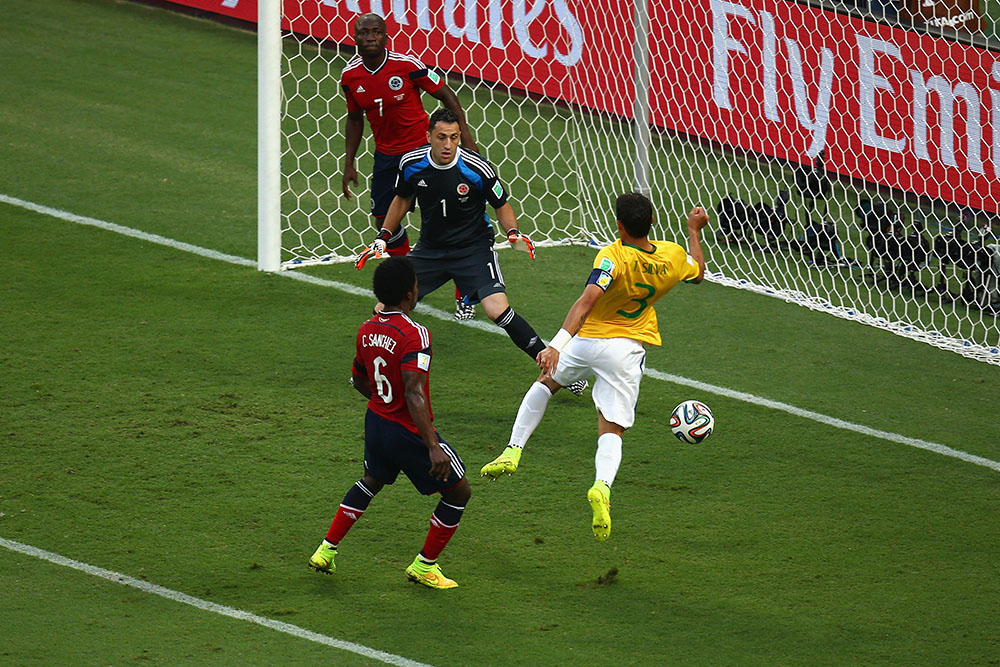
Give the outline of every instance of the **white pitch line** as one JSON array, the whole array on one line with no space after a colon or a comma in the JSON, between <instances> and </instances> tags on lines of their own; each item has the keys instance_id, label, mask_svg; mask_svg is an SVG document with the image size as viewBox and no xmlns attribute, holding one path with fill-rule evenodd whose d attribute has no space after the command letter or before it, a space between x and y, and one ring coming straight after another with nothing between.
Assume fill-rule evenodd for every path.
<instances>
[{"instance_id":1,"label":"white pitch line","mask_svg":"<svg viewBox=\"0 0 1000 667\"><path fill-rule=\"evenodd\" d=\"M430 667L432 666L351 642L330 637L287 623L264 617L242 610L208 601L116 572L78 561L19 542L0 538L0 545L7 549L98 577L206 611L263 626L295 637L353 653L388 664L404 667Z\"/></svg>"},{"instance_id":2,"label":"white pitch line","mask_svg":"<svg viewBox=\"0 0 1000 667\"><path fill-rule=\"evenodd\" d=\"M781 411L827 425L892 442L926 450L988 468L1000 472L1000 462L977 456L936 443L909 437L864 426L751 394L666 373L646 367L645 374L650 377L722 396ZM92 226L189 252L202 256L244 266L257 267L254 261L240 257L221 253L117 224L77 215L5 195L0 194L0 202L9 204L68 221ZM372 297L370 290L345 283L323 279L311 275L288 271L278 275L321 286L330 287L357 296ZM419 312L442 320L499 335L504 333L497 326L477 320L458 322L453 319L452 314L421 303Z\"/></svg>"},{"instance_id":3,"label":"white pitch line","mask_svg":"<svg viewBox=\"0 0 1000 667\"><path fill-rule=\"evenodd\" d=\"M933 442L912 438L850 422L784 403L742 392L659 371L654 369L646 368L645 374L654 378L694 388L699 390L781 411L831 426L869 436L930 451L996 470L1000 473L1000 463L992 460L958 450Z\"/></svg>"}]
</instances>

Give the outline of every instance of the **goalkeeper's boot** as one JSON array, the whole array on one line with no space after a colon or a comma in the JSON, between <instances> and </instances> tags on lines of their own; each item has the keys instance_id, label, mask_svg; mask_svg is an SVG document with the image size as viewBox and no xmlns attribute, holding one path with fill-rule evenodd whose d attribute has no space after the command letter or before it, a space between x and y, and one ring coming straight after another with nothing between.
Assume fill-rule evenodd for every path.
<instances>
[{"instance_id":1,"label":"goalkeeper's boot","mask_svg":"<svg viewBox=\"0 0 1000 667\"><path fill-rule=\"evenodd\" d=\"M463 321L475 319L475 306L467 302L463 299L456 299L456 306L454 316L455 321Z\"/></svg>"},{"instance_id":2,"label":"goalkeeper's boot","mask_svg":"<svg viewBox=\"0 0 1000 667\"><path fill-rule=\"evenodd\" d=\"M309 560L308 566L316 571L331 575L336 569L334 559L338 552L336 548L325 540L317 549Z\"/></svg>"},{"instance_id":3,"label":"goalkeeper's boot","mask_svg":"<svg viewBox=\"0 0 1000 667\"><path fill-rule=\"evenodd\" d=\"M569 384L566 387L570 392L577 396L582 396L584 392L589 385L589 381L585 379L579 380Z\"/></svg>"},{"instance_id":4,"label":"goalkeeper's boot","mask_svg":"<svg viewBox=\"0 0 1000 667\"><path fill-rule=\"evenodd\" d=\"M593 513L592 527L595 537L600 541L604 541L609 538L611 531L610 502L610 488L603 481L596 481L588 491L587 497Z\"/></svg>"},{"instance_id":5,"label":"goalkeeper's boot","mask_svg":"<svg viewBox=\"0 0 1000 667\"><path fill-rule=\"evenodd\" d=\"M437 563L429 564L423 562L419 556L414 559L413 563L406 568L405 573L406 577L411 581L435 589L446 589L455 588L458 586L457 582L446 577L441 571L440 567Z\"/></svg>"},{"instance_id":6,"label":"goalkeeper's boot","mask_svg":"<svg viewBox=\"0 0 1000 667\"><path fill-rule=\"evenodd\" d=\"M511 475L517 470L523 449L509 445L505 449L497 458L482 467L481 472L481 476L488 477L495 480L504 474Z\"/></svg>"}]
</instances>

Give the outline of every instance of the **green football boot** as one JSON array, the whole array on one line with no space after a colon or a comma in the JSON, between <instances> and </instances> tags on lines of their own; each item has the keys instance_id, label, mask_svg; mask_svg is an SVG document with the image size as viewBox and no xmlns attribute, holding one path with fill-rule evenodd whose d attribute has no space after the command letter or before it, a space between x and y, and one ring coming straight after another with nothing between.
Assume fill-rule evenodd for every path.
<instances>
[{"instance_id":1,"label":"green football boot","mask_svg":"<svg viewBox=\"0 0 1000 667\"><path fill-rule=\"evenodd\" d=\"M610 502L610 488L604 482L596 481L588 491L587 498L593 512L592 527L595 537L600 541L604 541L609 538L611 531Z\"/></svg>"},{"instance_id":2,"label":"green football boot","mask_svg":"<svg viewBox=\"0 0 1000 667\"><path fill-rule=\"evenodd\" d=\"M523 449L512 446L507 446L501 454L495 459L481 468L481 476L490 478L494 480L498 478L504 474L511 475L517 470Z\"/></svg>"},{"instance_id":3,"label":"green football boot","mask_svg":"<svg viewBox=\"0 0 1000 667\"><path fill-rule=\"evenodd\" d=\"M408 579L416 583L435 589L449 589L458 587L457 582L446 577L441 571L440 567L437 563L431 564L424 563L418 556L414 560L412 564L406 568L405 574Z\"/></svg>"},{"instance_id":4,"label":"green football boot","mask_svg":"<svg viewBox=\"0 0 1000 667\"><path fill-rule=\"evenodd\" d=\"M317 549L309 560L308 565L309 567L326 574L332 574L336 569L334 559L338 552L336 548L330 545L325 540Z\"/></svg>"}]
</instances>

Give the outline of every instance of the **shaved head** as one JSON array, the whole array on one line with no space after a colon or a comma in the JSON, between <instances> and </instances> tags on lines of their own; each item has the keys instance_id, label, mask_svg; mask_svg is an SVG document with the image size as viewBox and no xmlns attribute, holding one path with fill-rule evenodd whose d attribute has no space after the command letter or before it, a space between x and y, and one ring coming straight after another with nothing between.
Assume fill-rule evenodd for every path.
<instances>
[{"instance_id":1,"label":"shaved head","mask_svg":"<svg viewBox=\"0 0 1000 667\"><path fill-rule=\"evenodd\" d=\"M385 27L385 22L383 18L377 14L373 13L367 13L362 15L356 20L354 26L356 32L361 24L367 21L374 21L384 29Z\"/></svg>"}]
</instances>

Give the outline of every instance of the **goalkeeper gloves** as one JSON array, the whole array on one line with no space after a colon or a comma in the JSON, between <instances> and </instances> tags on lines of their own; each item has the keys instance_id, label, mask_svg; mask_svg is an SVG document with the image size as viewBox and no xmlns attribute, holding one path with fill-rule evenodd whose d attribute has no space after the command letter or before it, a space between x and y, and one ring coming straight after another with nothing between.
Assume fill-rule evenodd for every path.
<instances>
[{"instance_id":1,"label":"goalkeeper gloves","mask_svg":"<svg viewBox=\"0 0 1000 667\"><path fill-rule=\"evenodd\" d=\"M520 233L516 228L512 228L507 233L507 238L512 248L519 251L528 253L531 259L535 259L535 255L534 244L527 236Z\"/></svg>"},{"instance_id":2,"label":"goalkeeper gloves","mask_svg":"<svg viewBox=\"0 0 1000 667\"><path fill-rule=\"evenodd\" d=\"M382 228L373 242L361 252L355 262L355 268L360 271L369 259L379 259L385 256L387 241L392 235L389 230Z\"/></svg>"}]
</instances>

